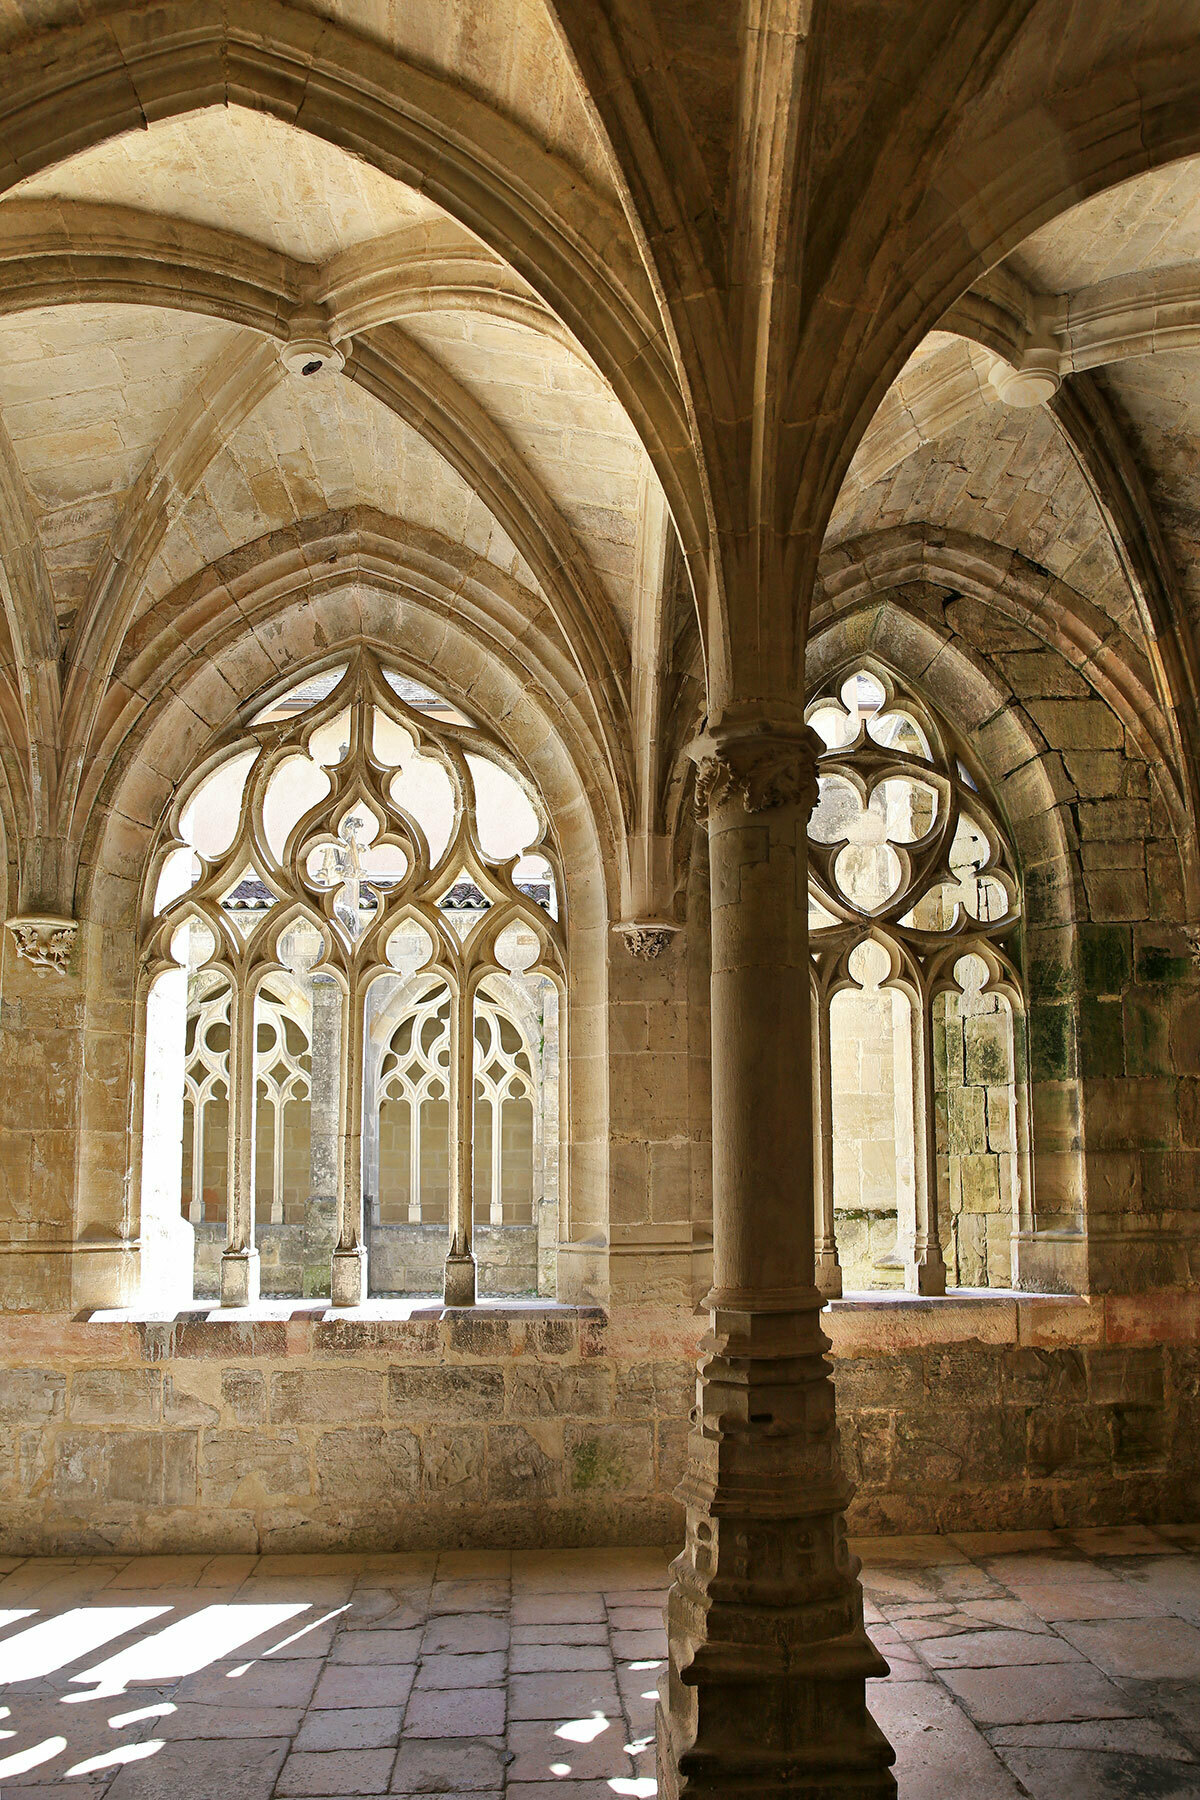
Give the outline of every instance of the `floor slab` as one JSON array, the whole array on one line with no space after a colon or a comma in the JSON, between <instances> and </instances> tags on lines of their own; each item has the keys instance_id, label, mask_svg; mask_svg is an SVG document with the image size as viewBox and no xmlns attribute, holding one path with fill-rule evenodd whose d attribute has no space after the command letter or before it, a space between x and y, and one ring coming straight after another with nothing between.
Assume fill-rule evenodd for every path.
<instances>
[{"instance_id":1,"label":"floor slab","mask_svg":"<svg viewBox=\"0 0 1200 1800\"><path fill-rule=\"evenodd\" d=\"M461 1796L480 1800L647 1800L654 1793L653 1716L666 1649L662 1623L668 1551L455 1552L436 1555L170 1557L13 1560L0 1578L0 1664L9 1674L0 1697L0 1792L49 1800L337 1800ZM863 1542L870 1632L892 1667L888 1679L870 1684L869 1704L894 1746L902 1800L1118 1800L1200 1800L1200 1532L1182 1527L1065 1533L992 1533Z\"/></svg>"}]
</instances>

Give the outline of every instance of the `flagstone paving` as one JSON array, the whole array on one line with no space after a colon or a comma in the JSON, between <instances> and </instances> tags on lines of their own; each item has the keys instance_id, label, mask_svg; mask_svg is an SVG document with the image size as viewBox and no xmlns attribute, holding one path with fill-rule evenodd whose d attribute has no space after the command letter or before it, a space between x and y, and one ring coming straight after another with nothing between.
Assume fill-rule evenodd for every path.
<instances>
[{"instance_id":1,"label":"flagstone paving","mask_svg":"<svg viewBox=\"0 0 1200 1800\"><path fill-rule=\"evenodd\" d=\"M601 1800L654 1795L653 1713L666 1644L661 1623L668 1554L638 1550L0 1560L0 1792L91 1800L348 1800L364 1796L469 1796L478 1800ZM900 1800L1200 1800L1200 1527L970 1535L862 1542L869 1631L892 1665L889 1678L872 1684L871 1707L896 1748Z\"/></svg>"}]
</instances>

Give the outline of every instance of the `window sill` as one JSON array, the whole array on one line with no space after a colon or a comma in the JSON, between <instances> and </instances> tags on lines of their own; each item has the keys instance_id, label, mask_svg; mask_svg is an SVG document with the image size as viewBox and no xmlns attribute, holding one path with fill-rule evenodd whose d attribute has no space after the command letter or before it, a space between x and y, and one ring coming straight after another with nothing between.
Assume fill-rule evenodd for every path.
<instances>
[{"instance_id":1,"label":"window sill","mask_svg":"<svg viewBox=\"0 0 1200 1800\"><path fill-rule=\"evenodd\" d=\"M370 1299L355 1307L336 1308L326 1299L283 1298L262 1300L251 1306L227 1309L215 1301L198 1301L193 1305L168 1311L145 1306L93 1310L82 1316L87 1323L185 1324L283 1322L302 1320L318 1323L337 1321L390 1322L458 1317L595 1316L602 1308L573 1306L538 1297L486 1298L469 1307L447 1307L437 1295Z\"/></svg>"}]
</instances>

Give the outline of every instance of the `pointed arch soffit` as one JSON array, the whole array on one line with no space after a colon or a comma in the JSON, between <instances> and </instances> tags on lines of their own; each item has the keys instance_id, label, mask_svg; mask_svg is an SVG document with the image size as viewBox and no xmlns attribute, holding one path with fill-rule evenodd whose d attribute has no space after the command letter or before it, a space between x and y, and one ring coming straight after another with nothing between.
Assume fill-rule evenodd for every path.
<instances>
[{"instance_id":1,"label":"pointed arch soffit","mask_svg":"<svg viewBox=\"0 0 1200 1800\"><path fill-rule=\"evenodd\" d=\"M772 459L778 419L773 397L776 349L795 310L812 87L805 81L813 14L825 10L794 0L759 0L745 9L715 3L689 14L657 17L622 0L552 0L551 9L611 154L626 211L653 280L698 445L712 554L705 565L694 561L694 540L680 530L707 649L709 679L723 680L750 633L730 633L729 581L758 565L748 545L774 511L761 489ZM693 128L698 114L710 122L707 134Z\"/></svg>"},{"instance_id":2,"label":"pointed arch soffit","mask_svg":"<svg viewBox=\"0 0 1200 1800\"><path fill-rule=\"evenodd\" d=\"M332 341L429 311L468 310L527 325L589 363L584 347L517 274L448 222L443 232L400 230L337 254L324 264L301 262L241 234L121 205L80 200L10 198L0 204L0 316L29 309L79 303L157 305L243 325L274 338L286 338L293 314L302 306L317 307Z\"/></svg>"},{"instance_id":3,"label":"pointed arch soffit","mask_svg":"<svg viewBox=\"0 0 1200 1800\"><path fill-rule=\"evenodd\" d=\"M919 343L1003 257L1040 226L1107 187L1200 151L1200 43L1193 37L1170 51L1101 68L1088 81L1047 94L1034 108L971 142L971 108L966 108L953 131L931 145L922 182L923 197L910 216L905 248L890 237L889 254L863 281L861 248L851 236L843 252L846 315L862 318L842 357L843 383L839 403L825 409L832 428L821 435L826 445L819 474L824 512L832 505L847 467L889 386ZM798 472L792 517L797 527L814 489L810 473ZM803 420L812 408L792 403L792 415ZM795 380L811 357L802 344ZM870 334L877 320L885 321L872 344ZM1022 0L1021 12L1035 10Z\"/></svg>"},{"instance_id":4,"label":"pointed arch soffit","mask_svg":"<svg viewBox=\"0 0 1200 1800\"><path fill-rule=\"evenodd\" d=\"M1048 407L1089 489L1121 565L1140 618L1144 648L1160 707L1172 724L1172 764L1185 773L1194 817L1200 820L1200 789L1192 772L1200 720L1200 672L1190 632L1186 628L1177 577L1137 464L1118 422L1093 376L1082 370L1065 380ZM997 342L967 341L957 330L972 323L965 305L943 323L950 340L903 372L888 391L850 466L849 477L865 486L883 478L910 456L999 398L989 379ZM1025 285L1004 269L992 286L1010 303ZM1018 364L1025 344L1014 333L1006 361ZM1029 318L1036 317L1036 298L1029 295Z\"/></svg>"},{"instance_id":5,"label":"pointed arch soffit","mask_svg":"<svg viewBox=\"0 0 1200 1800\"><path fill-rule=\"evenodd\" d=\"M910 583L924 581L941 584L981 601L1038 638L1077 669L1122 722L1144 759L1159 769L1178 829L1191 836L1195 830L1171 718L1157 695L1152 667L1113 627L1111 621L1080 594L1019 554L967 533L911 523L840 543L822 554L812 618L813 636L835 619L872 605Z\"/></svg>"},{"instance_id":6,"label":"pointed arch soffit","mask_svg":"<svg viewBox=\"0 0 1200 1800\"><path fill-rule=\"evenodd\" d=\"M8 432L0 417L0 589L13 662L2 670L5 691L0 709L7 740L8 783L15 805L15 816L22 821L32 843L49 840L59 780L60 645L53 586L45 561L27 485ZM37 890L45 884L41 869L29 866L19 851L22 884Z\"/></svg>"},{"instance_id":7,"label":"pointed arch soffit","mask_svg":"<svg viewBox=\"0 0 1200 1800\"><path fill-rule=\"evenodd\" d=\"M0 190L117 135L209 105L249 105L352 153L436 204L517 272L576 340L617 394L662 482L682 537L697 568L702 567L708 534L687 415L651 283L621 211L522 127L450 81L328 20L272 0L229 6L222 0L172 0L150 11L131 6L79 27L58 27L30 38L0 59Z\"/></svg>"},{"instance_id":8,"label":"pointed arch soffit","mask_svg":"<svg viewBox=\"0 0 1200 1800\"><path fill-rule=\"evenodd\" d=\"M592 697L609 752L618 768L628 759L628 651L609 602L577 538L495 421L430 355L398 329L381 330L358 339L344 372L430 443L488 507L525 558L559 616L582 679ZM144 575L172 524L237 425L285 378L272 345L251 346L206 398L203 385L187 403L134 488L109 551L94 578L77 627L65 708L65 737L73 772L88 753L88 734L125 633L132 623Z\"/></svg>"},{"instance_id":9,"label":"pointed arch soffit","mask_svg":"<svg viewBox=\"0 0 1200 1800\"><path fill-rule=\"evenodd\" d=\"M605 882L623 859L627 824L617 778L580 696L573 660L544 601L480 557L429 530L361 508L303 522L303 544L297 545L295 527L277 531L249 549L212 564L140 617L107 694L78 804L81 881L88 882L119 786L171 708L181 708L193 746L228 724L249 697L235 687L249 645L261 670L255 693L286 676L298 662L329 663L360 637L391 662L409 664L415 677L435 678L457 704L485 712L494 731L510 738L509 714L551 719L600 840ZM394 620L397 603L404 609L406 645L399 649L385 622ZM288 635L287 622L302 615L306 625L299 638ZM527 759L530 747L513 743L513 752ZM362 634L349 622L357 612Z\"/></svg>"},{"instance_id":10,"label":"pointed arch soffit","mask_svg":"<svg viewBox=\"0 0 1200 1800\"><path fill-rule=\"evenodd\" d=\"M528 563L567 628L566 638L602 725L601 735L630 795L634 783L629 758L628 646L586 553L563 516L492 416L431 356L397 327L361 332L344 372L423 437L487 505ZM147 463L132 491L76 621L63 711L64 781L59 798L59 828L68 832L75 793L104 689L137 606L142 579L168 532L234 430L285 377L273 342L250 343L233 366L223 363L199 383ZM62 304L93 298L87 283L75 279ZM16 532L12 540L37 545L36 531ZM141 298L162 304L162 290L155 288ZM286 323L276 316L275 331L286 339Z\"/></svg>"},{"instance_id":11,"label":"pointed arch soffit","mask_svg":"<svg viewBox=\"0 0 1200 1800\"><path fill-rule=\"evenodd\" d=\"M253 341L232 358L223 357L203 375L151 455L131 489L89 584L72 636L68 677L63 703L64 766L74 782L87 755L92 723L136 609L145 575L175 522L230 436L285 376L272 344Z\"/></svg>"}]
</instances>

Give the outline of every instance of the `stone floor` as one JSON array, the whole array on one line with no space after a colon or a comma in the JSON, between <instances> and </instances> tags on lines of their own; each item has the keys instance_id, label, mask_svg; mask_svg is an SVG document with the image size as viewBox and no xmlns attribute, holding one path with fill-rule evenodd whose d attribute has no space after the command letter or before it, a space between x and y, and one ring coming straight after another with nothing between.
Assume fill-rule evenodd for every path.
<instances>
[{"instance_id":1,"label":"stone floor","mask_svg":"<svg viewBox=\"0 0 1200 1800\"><path fill-rule=\"evenodd\" d=\"M666 1558L655 1550L427 1555L0 1559L0 1796L33 1786L40 1796L107 1796L109 1800L268 1800L274 1796L473 1796L475 1800L586 1800L655 1794L652 1739L655 1686L663 1653L661 1614ZM863 1545L870 1631L893 1665L890 1679L873 1685L872 1707L897 1748L901 1800L1200 1800L1200 1527L879 1540Z\"/></svg>"}]
</instances>

